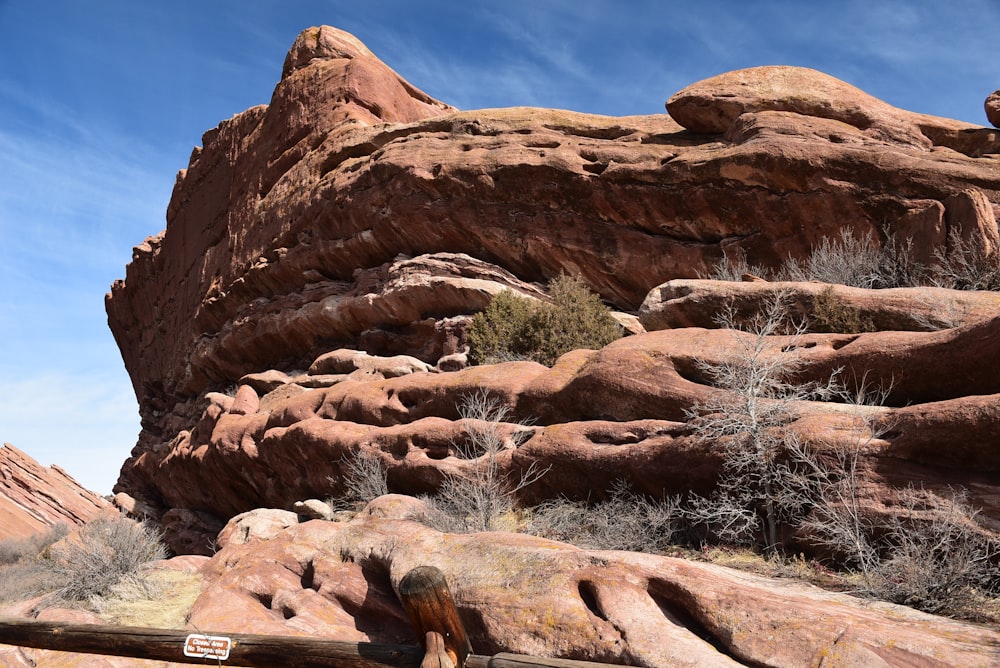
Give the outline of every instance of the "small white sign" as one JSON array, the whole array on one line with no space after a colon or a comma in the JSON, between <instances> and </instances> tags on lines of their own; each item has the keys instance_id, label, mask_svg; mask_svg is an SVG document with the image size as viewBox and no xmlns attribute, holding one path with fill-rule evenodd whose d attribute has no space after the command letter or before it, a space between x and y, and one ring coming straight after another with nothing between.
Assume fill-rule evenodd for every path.
<instances>
[{"instance_id":1,"label":"small white sign","mask_svg":"<svg viewBox=\"0 0 1000 668\"><path fill-rule=\"evenodd\" d=\"M209 636L197 634L189 634L186 639L184 649L184 655L187 657L198 658L209 658L223 661L228 659L232 643L230 638L219 636Z\"/></svg>"}]
</instances>

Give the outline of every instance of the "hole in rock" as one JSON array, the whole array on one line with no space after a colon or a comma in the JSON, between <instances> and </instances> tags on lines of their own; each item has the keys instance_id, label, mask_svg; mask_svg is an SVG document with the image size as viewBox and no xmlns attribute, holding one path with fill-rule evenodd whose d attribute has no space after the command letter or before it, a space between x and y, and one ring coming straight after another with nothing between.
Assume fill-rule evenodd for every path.
<instances>
[{"instance_id":1,"label":"hole in rock","mask_svg":"<svg viewBox=\"0 0 1000 668\"><path fill-rule=\"evenodd\" d=\"M290 607L284 604L281 608L281 612L284 619L288 620L296 616L296 612Z\"/></svg>"},{"instance_id":2,"label":"hole in rock","mask_svg":"<svg viewBox=\"0 0 1000 668\"><path fill-rule=\"evenodd\" d=\"M597 599L595 586L593 582L586 580L581 580L578 584L578 592L582 600L588 609L596 616L604 621L608 621L607 617L600 606Z\"/></svg>"},{"instance_id":3,"label":"hole in rock","mask_svg":"<svg viewBox=\"0 0 1000 668\"><path fill-rule=\"evenodd\" d=\"M832 348L835 350L839 350L849 345L858 339L861 335L855 335L839 340L834 340L832 343Z\"/></svg>"},{"instance_id":4,"label":"hole in rock","mask_svg":"<svg viewBox=\"0 0 1000 668\"><path fill-rule=\"evenodd\" d=\"M315 584L314 580L315 576L315 567L313 562L309 560L304 569L301 578L301 585L303 589L311 589L318 590L318 588Z\"/></svg>"},{"instance_id":5,"label":"hole in rock","mask_svg":"<svg viewBox=\"0 0 1000 668\"><path fill-rule=\"evenodd\" d=\"M271 609L273 600L273 595L266 593L256 593L252 595L266 608Z\"/></svg>"},{"instance_id":6,"label":"hole in rock","mask_svg":"<svg viewBox=\"0 0 1000 668\"><path fill-rule=\"evenodd\" d=\"M583 167L584 171L597 175L602 174L607 168L608 164L596 163L584 164Z\"/></svg>"},{"instance_id":7,"label":"hole in rock","mask_svg":"<svg viewBox=\"0 0 1000 668\"><path fill-rule=\"evenodd\" d=\"M667 620L676 625L686 629L704 641L708 643L721 653L731 657L732 653L722 640L713 633L709 629L702 621L698 619L694 611L698 609L699 603L689 592L672 582L664 580L650 580L647 586L647 592Z\"/></svg>"}]
</instances>

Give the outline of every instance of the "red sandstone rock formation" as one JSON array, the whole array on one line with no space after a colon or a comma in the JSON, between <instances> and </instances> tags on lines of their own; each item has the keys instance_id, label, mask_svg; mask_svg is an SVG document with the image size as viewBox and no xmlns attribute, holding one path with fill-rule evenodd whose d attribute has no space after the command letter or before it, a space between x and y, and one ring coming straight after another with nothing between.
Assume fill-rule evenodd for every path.
<instances>
[{"instance_id":1,"label":"red sandstone rock formation","mask_svg":"<svg viewBox=\"0 0 1000 668\"><path fill-rule=\"evenodd\" d=\"M788 254L800 255L821 238L848 226L858 232L896 232L915 239L924 255L943 245L949 229L959 227L995 239L995 209L1000 204L999 135L995 131L896 110L820 73L793 68L776 69L810 104L775 104L784 89L747 92L741 83L736 98L725 98L728 79L685 89L671 100L679 115L614 118L542 109L507 109L460 112L427 97L399 78L349 35L324 27L303 32L290 53L270 105L250 109L208 132L179 178L168 210L166 231L137 247L124 281L116 282L107 301L109 319L139 397L149 441L171 438L162 416L206 390L221 388L246 373L311 360L319 353L364 338L369 353L415 353L431 363L448 350L424 342L433 322L480 309L486 292L420 300L406 312L380 309L383 286L370 282L370 272L393 271L396 263L430 254L461 253L473 258L462 278L543 281L563 271L577 274L618 308L635 311L651 288L671 278L692 277L727 250L745 249L752 262L774 265ZM677 102L723 119L704 127ZM730 77L771 80L769 70ZM409 337L411 350L397 349Z\"/></svg>"},{"instance_id":2,"label":"red sandstone rock formation","mask_svg":"<svg viewBox=\"0 0 1000 668\"><path fill-rule=\"evenodd\" d=\"M56 466L45 468L21 451L6 443L0 446L0 540L22 538L46 530L56 524L79 525L103 512L112 511L111 504L98 495L83 488L63 470Z\"/></svg>"},{"instance_id":3,"label":"red sandstone rock formation","mask_svg":"<svg viewBox=\"0 0 1000 668\"><path fill-rule=\"evenodd\" d=\"M690 328L631 337L599 352L571 352L552 369L525 362L436 374L419 369L462 347L464 322L502 288L545 299L541 283L563 271L576 274L614 306L633 313L666 280L693 277L721 258L745 251L748 261L771 267L844 230L911 239L917 259L933 259L953 231L990 249L1000 243L1000 132L896 109L824 74L800 68L760 68L722 75L679 91L667 104L672 115L612 118L555 110L521 108L460 112L415 90L348 34L326 27L304 31L292 48L270 104L245 111L208 132L177 180L163 233L143 243L107 298L108 317L139 399L144 431L116 486L120 503L161 519L175 550L201 552L229 517L258 506L289 508L296 501L333 492L343 456L365 449L386 460L395 492L432 492L447 472L463 467L449 447L461 430L454 408L464 395L486 388L537 425L533 436L503 464L513 469L552 464L551 472L525 493L530 498L601 493L615 477L628 477L649 492L710 489L718 471L719 455L691 439L685 411L716 391L697 372L696 360L731 356L731 334ZM803 353L817 378L841 366L894 384L888 410L899 424L866 463L881 495L910 480L978 485L974 494L995 520L997 462L988 444L996 441L993 413L999 391L993 365L996 319L946 331L811 335ZM837 440L839 413L821 405L803 405L801 428ZM322 357L340 349L417 357L400 366L390 361L311 367L318 360L364 359L355 352ZM897 293L886 292L864 304L885 316L879 326L901 328ZM235 400L219 392L241 384ZM674 318L691 317L676 303Z\"/></svg>"},{"instance_id":4,"label":"red sandstone rock formation","mask_svg":"<svg viewBox=\"0 0 1000 668\"><path fill-rule=\"evenodd\" d=\"M508 652L645 666L800 666L830 663L846 666L990 666L1000 650L1000 634L995 629L935 617L898 606L865 601L795 582L774 580L718 566L669 557L623 552L582 550L562 543L516 534L444 535L419 523L426 510L418 499L389 495L376 500L349 522L309 521L300 524L293 512L260 509L234 518L220 535L218 553L200 562L203 590L190 612L189 629L303 636L362 642L418 643L396 594L402 576L417 566L431 565L443 570L476 654ZM54 654L37 650L17 651L0 646L0 660L14 665L21 656L46 666ZM101 666L148 665L63 653L62 666ZM44 611L43 618L97 621L57 609ZM184 571L195 565L189 557L175 565Z\"/></svg>"}]
</instances>

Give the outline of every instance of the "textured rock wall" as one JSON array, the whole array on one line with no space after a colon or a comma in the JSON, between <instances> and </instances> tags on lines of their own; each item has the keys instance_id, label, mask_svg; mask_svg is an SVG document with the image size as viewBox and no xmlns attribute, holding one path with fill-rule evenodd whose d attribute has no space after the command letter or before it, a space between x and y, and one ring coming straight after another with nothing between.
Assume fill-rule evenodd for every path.
<instances>
[{"instance_id":1,"label":"textured rock wall","mask_svg":"<svg viewBox=\"0 0 1000 668\"><path fill-rule=\"evenodd\" d=\"M348 34L326 27L306 30L292 47L270 104L245 111L206 133L176 182L164 232L143 242L107 298L108 317L139 399L143 430L116 488L122 504L159 516L184 548L194 550L233 513L328 492L333 456L368 446L392 456L392 484L401 492L431 489L455 459L447 456L457 401L467 392L486 386L537 419L551 452L582 452L574 481L548 477L548 493L588 492L608 482L599 468L633 474L647 469L671 478L661 447L693 452L683 435L683 409L712 389L674 367L678 353L661 345L670 336L701 343L691 355L710 353L709 338L696 331L624 342L597 356L575 352L550 371L528 364L390 379L376 369L335 375L306 372L320 355L344 346L382 355L409 354L428 364L463 347L463 323L504 287L544 299L543 281L562 272L576 274L620 311L635 311L663 281L694 276L725 255L744 250L751 262L772 267L844 229L912 239L918 259L946 251L951 229L990 248L1000 242L1000 131L895 109L832 77L801 68L754 68L700 82L671 97L668 115L614 118L557 110L518 108L460 112L417 91ZM936 376L904 365L913 395L897 387L895 403L969 401L968 394L993 394L989 370L968 353L969 378L950 373L948 337L993 336L973 328L968 335L890 334L824 340L817 350L835 350L816 369L859 350L858 365L933 364ZM259 410L235 409L220 390L255 383ZM981 462L973 456L931 478L943 484L974 472ZM699 480L710 480L718 458L706 452L686 459ZM264 388L260 377L299 379ZM992 430L983 417L962 428ZM946 434L950 422L926 418ZM570 461L572 456L538 456L545 461ZM914 449L933 459L934 445Z\"/></svg>"}]
</instances>

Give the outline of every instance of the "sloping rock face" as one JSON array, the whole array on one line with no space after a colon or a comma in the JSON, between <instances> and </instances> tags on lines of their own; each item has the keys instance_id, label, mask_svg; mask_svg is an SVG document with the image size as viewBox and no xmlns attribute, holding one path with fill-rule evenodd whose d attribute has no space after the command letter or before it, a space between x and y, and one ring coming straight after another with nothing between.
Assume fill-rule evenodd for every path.
<instances>
[{"instance_id":1,"label":"sloping rock face","mask_svg":"<svg viewBox=\"0 0 1000 668\"><path fill-rule=\"evenodd\" d=\"M795 582L774 580L709 564L668 557L624 552L583 550L561 543L518 534L445 535L421 524L427 508L415 498L391 495L378 498L349 522L309 521L300 524L293 512L260 509L233 519L219 536L219 552L202 564L203 590L190 612L189 629L216 634L251 633L414 645L418 644L397 594L401 578L417 566L434 566L443 571L475 653L487 655L503 652L643 666L785 666L832 665L849 667L890 666L991 666L1000 652L1000 633L993 629L939 618L894 605L867 602ZM38 665L92 666L132 665L80 655L23 650L18 654L0 645L0 659L30 658ZM45 611L48 619L64 619L64 611ZM135 662L139 665L172 666L176 664Z\"/></svg>"},{"instance_id":2,"label":"sloping rock face","mask_svg":"<svg viewBox=\"0 0 1000 668\"><path fill-rule=\"evenodd\" d=\"M245 111L208 132L177 180L164 232L137 247L125 275L107 295L107 315L139 399L143 430L116 488L119 504L161 520L176 551L204 552L228 518L259 506L291 508L295 501L338 493L343 459L364 450L385 460L393 492L433 492L447 474L469 465L455 456L454 445L468 430L455 419L461 398L485 390L537 425L528 441L503 456L508 471L551 465L550 472L525 492L526 500L599 494L622 476L649 493L710 489L719 471L720 454L692 439L687 412L717 392L697 370L696 359L733 355L732 335L693 328L633 336L598 352L571 352L550 369L526 361L445 373L421 369L463 349L465 323L502 288L545 299L540 283L563 272L578 275L615 308L636 313L652 289L672 279L690 278L738 252L769 268L842 231L910 239L918 261L946 252L953 231L989 250L1000 241L1000 132L893 108L833 78L802 68L761 68L718 76L678 92L667 104L672 115L612 118L555 110L518 108L461 112L416 90L348 34L325 27L306 30L292 47L270 104ZM875 447L867 465L885 489L914 479L935 486L976 481L976 499L994 513L996 456L984 443L995 442L996 377L984 357L998 323L985 319L948 331L814 335L804 353L817 377L845 364L883 379L893 388L888 410L900 426ZM805 404L800 427L806 432L820 424L834 442L853 430L836 409Z\"/></svg>"},{"instance_id":3,"label":"sloping rock face","mask_svg":"<svg viewBox=\"0 0 1000 668\"><path fill-rule=\"evenodd\" d=\"M57 524L63 523L71 526L81 524L104 512L113 511L113 506L102 497L82 487L64 471L56 466L44 467L26 454L6 442L0 448L0 540L20 539L45 530Z\"/></svg>"}]
</instances>

